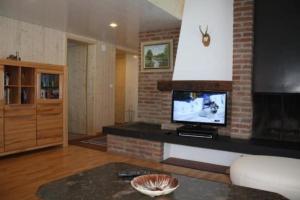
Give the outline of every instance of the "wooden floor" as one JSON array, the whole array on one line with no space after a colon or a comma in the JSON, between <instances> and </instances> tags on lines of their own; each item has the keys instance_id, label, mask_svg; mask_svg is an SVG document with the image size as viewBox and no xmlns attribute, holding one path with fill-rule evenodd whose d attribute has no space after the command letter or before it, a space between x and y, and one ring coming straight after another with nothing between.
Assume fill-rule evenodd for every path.
<instances>
[{"instance_id":1,"label":"wooden floor","mask_svg":"<svg viewBox=\"0 0 300 200\"><path fill-rule=\"evenodd\" d=\"M76 140L81 139L89 136L87 134L83 134L69 133L68 138L69 142L71 140Z\"/></svg>"},{"instance_id":2,"label":"wooden floor","mask_svg":"<svg viewBox=\"0 0 300 200\"><path fill-rule=\"evenodd\" d=\"M69 143L70 145L74 145L88 148L102 151L106 152L107 150L107 145L98 145L86 143L81 142L84 140L87 140L95 138L99 138L100 137L105 140L106 140L106 136L102 135L103 136L90 136L78 139L69 140Z\"/></svg>"},{"instance_id":3,"label":"wooden floor","mask_svg":"<svg viewBox=\"0 0 300 200\"><path fill-rule=\"evenodd\" d=\"M32 200L37 199L35 194L39 186L45 183L92 168L112 162L124 162L137 165L185 175L210 180L227 183L229 183L229 177L226 175L206 172L179 167L131 158L99 151L72 145L66 148L58 147L41 150L23 154L0 158L0 200Z\"/></svg>"}]
</instances>

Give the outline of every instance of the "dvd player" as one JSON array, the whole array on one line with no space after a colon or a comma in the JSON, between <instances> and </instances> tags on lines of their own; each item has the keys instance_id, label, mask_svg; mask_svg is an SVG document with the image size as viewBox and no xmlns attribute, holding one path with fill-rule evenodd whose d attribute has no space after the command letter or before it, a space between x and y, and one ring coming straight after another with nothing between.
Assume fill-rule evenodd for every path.
<instances>
[{"instance_id":1,"label":"dvd player","mask_svg":"<svg viewBox=\"0 0 300 200\"><path fill-rule=\"evenodd\" d=\"M217 129L213 128L209 128L197 126L184 126L177 128L177 133L179 136L192 137L201 138L210 139L214 139L216 138L218 134Z\"/></svg>"}]
</instances>

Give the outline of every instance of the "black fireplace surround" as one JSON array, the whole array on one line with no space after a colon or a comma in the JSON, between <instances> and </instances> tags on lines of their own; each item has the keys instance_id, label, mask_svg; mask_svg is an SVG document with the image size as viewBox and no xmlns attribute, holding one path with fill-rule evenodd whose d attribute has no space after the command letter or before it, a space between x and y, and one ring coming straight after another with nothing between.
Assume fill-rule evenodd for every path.
<instances>
[{"instance_id":1,"label":"black fireplace surround","mask_svg":"<svg viewBox=\"0 0 300 200\"><path fill-rule=\"evenodd\" d=\"M254 50L253 73L253 138L294 142L300 143L300 50L300 0L266 0L262 1L256 0L255 5L254 30Z\"/></svg>"},{"instance_id":2,"label":"black fireplace surround","mask_svg":"<svg viewBox=\"0 0 300 200\"><path fill-rule=\"evenodd\" d=\"M267 139L283 141L296 142L300 142L300 94L278 94L256 93L253 97L254 104L253 127L253 138L262 139Z\"/></svg>"}]
</instances>

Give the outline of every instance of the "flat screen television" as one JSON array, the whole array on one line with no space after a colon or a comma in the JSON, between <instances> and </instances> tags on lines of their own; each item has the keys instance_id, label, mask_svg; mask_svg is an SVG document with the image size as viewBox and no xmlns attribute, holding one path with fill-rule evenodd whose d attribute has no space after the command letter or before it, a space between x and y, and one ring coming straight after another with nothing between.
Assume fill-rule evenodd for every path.
<instances>
[{"instance_id":1,"label":"flat screen television","mask_svg":"<svg viewBox=\"0 0 300 200\"><path fill-rule=\"evenodd\" d=\"M177 123L189 124L204 125L222 126L226 126L227 106L227 92L200 91L182 91L174 90L172 97L172 122Z\"/></svg>"}]
</instances>

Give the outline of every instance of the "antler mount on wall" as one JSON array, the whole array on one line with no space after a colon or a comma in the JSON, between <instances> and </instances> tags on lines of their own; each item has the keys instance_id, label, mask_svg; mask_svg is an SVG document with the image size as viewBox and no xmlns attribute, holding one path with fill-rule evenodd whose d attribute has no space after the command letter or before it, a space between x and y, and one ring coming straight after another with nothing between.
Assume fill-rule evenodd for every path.
<instances>
[{"instance_id":1,"label":"antler mount on wall","mask_svg":"<svg viewBox=\"0 0 300 200\"><path fill-rule=\"evenodd\" d=\"M208 33L208 27L207 25L206 30L207 31L203 32L201 26L200 24L199 29L202 35L202 42L205 47L208 47L210 45L210 41L211 39L209 34Z\"/></svg>"}]
</instances>

